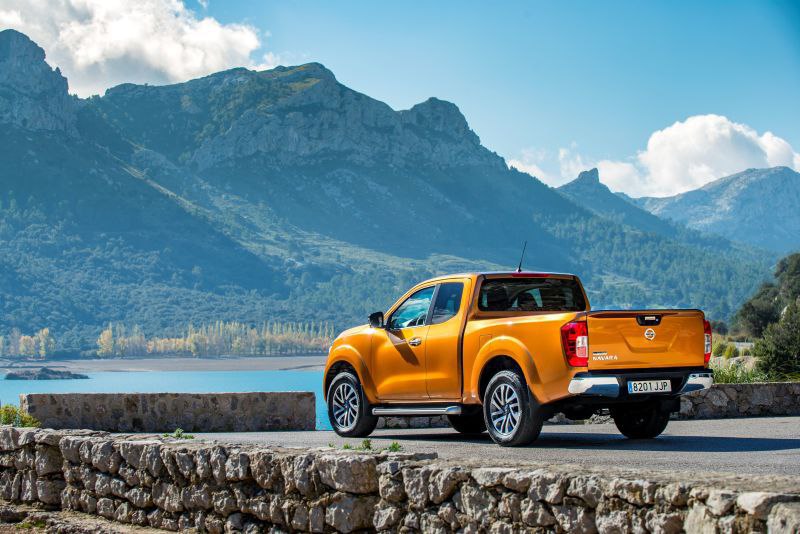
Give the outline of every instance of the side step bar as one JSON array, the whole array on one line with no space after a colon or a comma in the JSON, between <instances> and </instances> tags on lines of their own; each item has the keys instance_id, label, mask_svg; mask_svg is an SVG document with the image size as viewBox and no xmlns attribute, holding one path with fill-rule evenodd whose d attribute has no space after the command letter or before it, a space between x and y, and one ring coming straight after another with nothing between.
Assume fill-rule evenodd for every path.
<instances>
[{"instance_id":1,"label":"side step bar","mask_svg":"<svg viewBox=\"0 0 800 534\"><path fill-rule=\"evenodd\" d=\"M377 407L372 409L372 414L379 416L425 416L448 415L460 415L463 409L459 406L424 407L410 407Z\"/></svg>"}]
</instances>

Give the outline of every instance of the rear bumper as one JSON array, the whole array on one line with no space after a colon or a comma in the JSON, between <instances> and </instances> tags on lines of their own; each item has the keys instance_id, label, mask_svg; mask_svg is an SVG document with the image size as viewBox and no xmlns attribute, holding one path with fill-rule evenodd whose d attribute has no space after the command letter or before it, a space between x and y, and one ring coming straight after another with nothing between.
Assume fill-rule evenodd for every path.
<instances>
[{"instance_id":1,"label":"rear bumper","mask_svg":"<svg viewBox=\"0 0 800 534\"><path fill-rule=\"evenodd\" d=\"M673 387L671 393L657 393L649 395L660 396L683 394L709 388L713 385L713 377L712 372L704 370L676 372L672 371L639 373L635 372L629 372L617 374L601 374L581 373L572 378L567 389L571 394L592 397L620 398L628 396L627 383L633 380L660 379L670 379Z\"/></svg>"}]
</instances>

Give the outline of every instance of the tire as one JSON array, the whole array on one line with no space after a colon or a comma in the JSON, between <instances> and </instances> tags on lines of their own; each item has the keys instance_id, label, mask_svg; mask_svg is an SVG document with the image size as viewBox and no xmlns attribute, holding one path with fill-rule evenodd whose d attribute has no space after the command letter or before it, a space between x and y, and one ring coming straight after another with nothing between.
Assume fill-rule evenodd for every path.
<instances>
[{"instance_id":1,"label":"tire","mask_svg":"<svg viewBox=\"0 0 800 534\"><path fill-rule=\"evenodd\" d=\"M487 430L485 421L482 411L470 414L454 415L448 415L447 417L451 426L458 432L467 435L480 435Z\"/></svg>"},{"instance_id":2,"label":"tire","mask_svg":"<svg viewBox=\"0 0 800 534\"><path fill-rule=\"evenodd\" d=\"M646 404L641 406L620 406L611 410L611 414L618 429L622 434L631 439L651 439L656 437L662 433L668 425L670 416L668 412L661 411L658 407L650 404Z\"/></svg>"},{"instance_id":3,"label":"tire","mask_svg":"<svg viewBox=\"0 0 800 534\"><path fill-rule=\"evenodd\" d=\"M538 404L527 385L524 379L519 373L509 370L503 370L495 374L491 379L487 387L483 401L484 422L492 440L500 446L520 446L530 444L539 436L543 422L542 414ZM516 412L516 422L514 417Z\"/></svg>"},{"instance_id":4,"label":"tire","mask_svg":"<svg viewBox=\"0 0 800 534\"><path fill-rule=\"evenodd\" d=\"M365 437L371 434L377 426L378 417L371 415L370 408L358 378L353 372L344 371L337 374L331 382L327 392L328 415L332 428L341 437Z\"/></svg>"}]
</instances>

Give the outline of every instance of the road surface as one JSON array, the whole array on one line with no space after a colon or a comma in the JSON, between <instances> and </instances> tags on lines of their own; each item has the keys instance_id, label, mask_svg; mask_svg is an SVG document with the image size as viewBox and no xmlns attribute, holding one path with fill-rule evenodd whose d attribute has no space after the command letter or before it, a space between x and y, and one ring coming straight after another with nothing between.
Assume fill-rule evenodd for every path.
<instances>
[{"instance_id":1,"label":"road surface","mask_svg":"<svg viewBox=\"0 0 800 534\"><path fill-rule=\"evenodd\" d=\"M529 447L503 448L493 444L485 433L482 439L468 439L449 429L378 430L371 436L373 448L385 447L396 440L405 452L436 452L441 458L454 459L545 462L556 464L580 464L595 467L609 466L631 469L716 472L722 473L796 476L800 471L800 417L779 417L711 420L672 421L663 435L654 440L629 440L620 435L613 424L573 425L545 425L539 440ZM251 443L287 447L324 447L330 444L338 448L347 443L357 447L361 440L341 438L331 431L199 434L197 438L212 439L229 443Z\"/></svg>"}]
</instances>

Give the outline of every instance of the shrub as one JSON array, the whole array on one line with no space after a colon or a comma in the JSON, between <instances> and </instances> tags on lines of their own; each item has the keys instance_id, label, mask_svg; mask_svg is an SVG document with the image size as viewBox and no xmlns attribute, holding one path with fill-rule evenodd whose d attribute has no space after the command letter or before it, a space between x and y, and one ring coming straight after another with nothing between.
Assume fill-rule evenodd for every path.
<instances>
[{"instance_id":1,"label":"shrub","mask_svg":"<svg viewBox=\"0 0 800 534\"><path fill-rule=\"evenodd\" d=\"M765 329L763 338L756 341L753 350L753 355L759 359L758 366L760 371L766 374L772 379L781 380L796 379L800 378L800 307L796 302L789 305L778 322L771 324Z\"/></svg>"},{"instance_id":2,"label":"shrub","mask_svg":"<svg viewBox=\"0 0 800 534\"><path fill-rule=\"evenodd\" d=\"M12 425L19 427L41 427L41 423L34 417L20 410L19 407L12 405L3 405L0 409L0 424Z\"/></svg>"},{"instance_id":3,"label":"shrub","mask_svg":"<svg viewBox=\"0 0 800 534\"><path fill-rule=\"evenodd\" d=\"M195 438L195 436L191 434L185 433L183 429L177 427L173 433L166 433L162 436L166 438L171 438L180 440L183 439L190 440Z\"/></svg>"},{"instance_id":4,"label":"shrub","mask_svg":"<svg viewBox=\"0 0 800 534\"><path fill-rule=\"evenodd\" d=\"M735 345L731 344L732 345L727 345L727 346L724 351L724 358L726 359L730 359L739 356L739 352Z\"/></svg>"},{"instance_id":5,"label":"shrub","mask_svg":"<svg viewBox=\"0 0 800 534\"><path fill-rule=\"evenodd\" d=\"M728 345L723 341L719 341L715 339L713 342L712 354L716 357L722 357Z\"/></svg>"}]
</instances>

